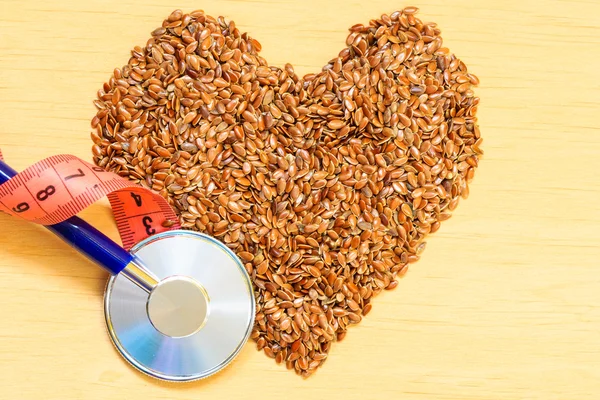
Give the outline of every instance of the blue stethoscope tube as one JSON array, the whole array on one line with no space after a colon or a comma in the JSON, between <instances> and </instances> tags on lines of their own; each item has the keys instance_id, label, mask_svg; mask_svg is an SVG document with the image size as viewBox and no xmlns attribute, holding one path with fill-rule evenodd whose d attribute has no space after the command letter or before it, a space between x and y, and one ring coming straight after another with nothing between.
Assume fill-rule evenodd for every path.
<instances>
[{"instance_id":1,"label":"blue stethoscope tube","mask_svg":"<svg viewBox=\"0 0 600 400\"><path fill-rule=\"evenodd\" d=\"M95 228L77 216L74 216L58 224L45 226L51 231L88 258L114 275L123 272L136 284L149 292L157 283L156 279L149 273L138 259ZM0 184L9 180L18 173L0 159Z\"/></svg>"}]
</instances>

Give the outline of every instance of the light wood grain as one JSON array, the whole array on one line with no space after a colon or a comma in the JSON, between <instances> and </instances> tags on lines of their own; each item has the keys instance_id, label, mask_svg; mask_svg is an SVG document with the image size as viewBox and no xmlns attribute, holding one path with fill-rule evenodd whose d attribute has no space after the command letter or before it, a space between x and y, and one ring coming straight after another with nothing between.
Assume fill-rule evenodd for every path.
<instances>
[{"instance_id":1,"label":"light wood grain","mask_svg":"<svg viewBox=\"0 0 600 400\"><path fill-rule=\"evenodd\" d=\"M117 355L104 331L101 298L107 277L42 229L0 215L0 399L247 399L252 398L327 399L597 399L600 394L600 304L600 223L600 131L598 127L600 82L600 2L557 0L459 1L417 1L423 19L439 22L447 45L481 78L479 113L486 155L471 187L471 196L429 241L425 254L395 291L377 297L372 313L339 344L335 345L325 366L313 378L302 380L259 353L250 342L234 365L212 379L190 384L170 385L151 380L133 370ZM114 67L124 64L133 45L145 43L150 33L175 7L189 11L202 7L211 15L226 15L263 44L263 55L274 65L292 62L300 73L315 71L340 50L348 27L405 5L381 1L251 1L65 0L0 0L0 145L8 161L18 170L44 157L68 152L90 160L89 122L94 113L91 101ZM116 240L117 235L105 202L85 211L82 215Z\"/></svg>"}]
</instances>

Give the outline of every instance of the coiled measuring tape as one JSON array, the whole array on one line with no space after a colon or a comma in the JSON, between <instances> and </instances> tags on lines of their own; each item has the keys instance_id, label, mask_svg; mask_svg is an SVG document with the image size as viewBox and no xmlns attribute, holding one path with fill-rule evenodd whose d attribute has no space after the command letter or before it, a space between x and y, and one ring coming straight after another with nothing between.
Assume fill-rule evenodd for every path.
<instances>
[{"instance_id":1,"label":"coiled measuring tape","mask_svg":"<svg viewBox=\"0 0 600 400\"><path fill-rule=\"evenodd\" d=\"M178 219L166 200L161 196L132 182L72 155L57 155L49 157L34 164L4 183L0 185L0 211L27 221L44 225L53 225L64 221L77 214L104 196L108 197L124 248L128 250L134 245L151 235L174 229L180 229ZM0 160L4 159L0 150Z\"/></svg>"}]
</instances>

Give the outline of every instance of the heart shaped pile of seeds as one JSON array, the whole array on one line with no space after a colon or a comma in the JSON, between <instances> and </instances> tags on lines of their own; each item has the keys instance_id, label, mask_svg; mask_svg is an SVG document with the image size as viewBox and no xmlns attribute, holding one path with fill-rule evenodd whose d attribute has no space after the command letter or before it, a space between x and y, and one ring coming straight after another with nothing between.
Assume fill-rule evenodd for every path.
<instances>
[{"instance_id":1,"label":"heart shaped pile of seeds","mask_svg":"<svg viewBox=\"0 0 600 400\"><path fill-rule=\"evenodd\" d=\"M97 114L92 120L95 164L161 193L177 211L183 227L214 235L232 249L243 261L255 285L257 304L256 326L251 337L266 354L305 377L312 373L326 360L332 342L343 339L349 325L358 323L371 309L371 299L383 289L393 289L425 247L424 236L438 230L441 222L449 218L461 197L465 197L482 153L476 112L479 101L471 89L479 81L443 44L437 24L424 23L415 17L416 7L408 8L350 28L345 47L319 72L298 77L289 63L283 69L269 65L259 54L261 45L221 17L215 19L198 10L187 15L177 9L153 32L145 47L135 47L127 65L117 70L98 93Z\"/></svg>"}]
</instances>

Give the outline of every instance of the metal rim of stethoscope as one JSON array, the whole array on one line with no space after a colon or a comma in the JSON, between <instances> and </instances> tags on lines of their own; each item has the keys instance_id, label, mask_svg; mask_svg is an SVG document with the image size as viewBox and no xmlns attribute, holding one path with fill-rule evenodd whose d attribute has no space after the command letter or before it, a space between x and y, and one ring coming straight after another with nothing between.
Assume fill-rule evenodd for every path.
<instances>
[{"instance_id":1,"label":"metal rim of stethoscope","mask_svg":"<svg viewBox=\"0 0 600 400\"><path fill-rule=\"evenodd\" d=\"M242 262L232 250L216 239L203 233L185 230L171 230L154 235L138 243L131 250L132 255L153 243L167 238L184 236L204 240L225 253L237 267L242 276L249 295L249 312L246 330L234 349L222 361L211 368L198 373L176 375L164 373L151 368L138 360L125 348L113 323L113 318L111 314L111 301L115 284L120 275L114 275L109 278L106 286L103 303L106 327L112 342L114 346L124 359L135 368L146 375L163 381L176 382L188 382L207 378L226 368L235 359L249 339L255 322L256 307L252 283L251 279Z\"/></svg>"}]
</instances>

